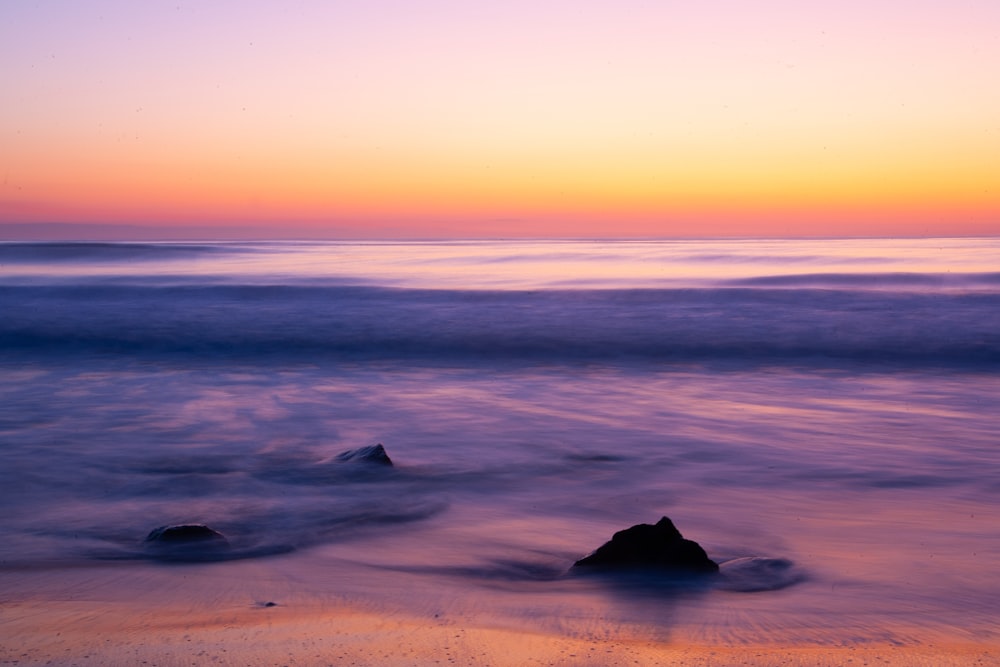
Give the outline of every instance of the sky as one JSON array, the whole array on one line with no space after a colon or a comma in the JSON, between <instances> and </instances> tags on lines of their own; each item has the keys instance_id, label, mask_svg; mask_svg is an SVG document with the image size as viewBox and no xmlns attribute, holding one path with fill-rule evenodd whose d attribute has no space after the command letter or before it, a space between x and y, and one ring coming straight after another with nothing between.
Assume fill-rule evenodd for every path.
<instances>
[{"instance_id":1,"label":"sky","mask_svg":"<svg viewBox=\"0 0 1000 667\"><path fill-rule=\"evenodd\" d=\"M0 236L26 223L39 234L83 234L102 225L127 225L132 234L347 238L882 236L1000 235L1000 2L990 0L699 1L507 0L496 2L430 0L89 2L0 0Z\"/></svg>"}]
</instances>

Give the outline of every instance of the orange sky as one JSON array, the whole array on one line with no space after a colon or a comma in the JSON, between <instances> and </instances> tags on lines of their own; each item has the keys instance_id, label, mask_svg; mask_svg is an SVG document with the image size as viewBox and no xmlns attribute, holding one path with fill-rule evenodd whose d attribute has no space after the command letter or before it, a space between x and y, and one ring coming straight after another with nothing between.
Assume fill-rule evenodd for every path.
<instances>
[{"instance_id":1,"label":"orange sky","mask_svg":"<svg viewBox=\"0 0 1000 667\"><path fill-rule=\"evenodd\" d=\"M363 3L182 3L139 5L123 2L6 4L0 10L0 89L7 92L0 113L0 223L120 223L195 232L202 227L231 227L234 235L356 237L981 235L1000 234L1000 88L995 83L1000 54L1000 6L993 2L921 2L759 3L707 2L690 9L645 2L509 2L493 8L467 3L375 0Z\"/></svg>"}]
</instances>

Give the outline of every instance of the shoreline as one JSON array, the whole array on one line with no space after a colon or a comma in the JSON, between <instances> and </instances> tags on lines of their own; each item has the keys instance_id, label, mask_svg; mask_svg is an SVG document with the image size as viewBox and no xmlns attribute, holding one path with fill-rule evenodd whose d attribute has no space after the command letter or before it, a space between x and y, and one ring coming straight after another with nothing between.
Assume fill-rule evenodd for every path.
<instances>
[{"instance_id":1,"label":"shoreline","mask_svg":"<svg viewBox=\"0 0 1000 667\"><path fill-rule=\"evenodd\" d=\"M963 614L947 605L928 606L935 598L907 597L875 605L880 570L847 570L852 554L828 554L826 567L842 570L836 579L820 573L786 589L751 594L718 590L662 596L655 592L610 586L598 578L562 578L537 582L505 577L481 562L435 569L431 564L443 555L430 547L407 566L378 557L392 547L416 552L421 545L445 543L465 548L483 533L435 532L433 523L414 534L379 534L283 555L209 563L165 563L148 560L38 560L0 563L0 665L432 665L813 665L1000 665L1000 634L995 630L990 600L963 599ZM816 550L829 550L830 544L813 543Z\"/></svg>"},{"instance_id":2,"label":"shoreline","mask_svg":"<svg viewBox=\"0 0 1000 667\"><path fill-rule=\"evenodd\" d=\"M662 640L574 637L465 623L462 618L421 618L399 614L377 614L342 604L301 608L258 604L183 607L130 603L107 603L90 600L27 600L3 604L0 624L5 638L0 644L0 664L35 665L178 665L203 664L242 665L314 665L318 664L377 665L466 664L493 665L627 665L668 664L698 666L728 664L854 665L875 664L926 665L1000 665L1000 640L976 642L944 637L916 645L900 645L890 642L843 643L830 646L765 642L735 645L694 642L684 638Z\"/></svg>"},{"instance_id":3,"label":"shoreline","mask_svg":"<svg viewBox=\"0 0 1000 667\"><path fill-rule=\"evenodd\" d=\"M806 665L822 667L876 665L1000 665L1000 637L987 627L969 628L885 619L880 628L864 628L860 618L845 618L832 612L825 626L768 625L766 607L783 607L789 600L768 593L766 598L722 597L709 607L690 606L672 622L622 623L603 615L586 616L585 598L573 598L558 606L539 605L530 595L522 600L522 617L501 611L517 597L500 601L498 589L451 589L438 601L414 607L404 580L375 577L369 588L345 588L344 579L324 580L322 572L339 569L335 561L302 562L309 559L286 557L231 562L227 565L167 565L144 562L78 563L65 568L42 563L0 569L0 665L37 666L45 665L160 666L203 664L261 667L273 665L355 665L626 666L665 664L697 667L715 665ZM630 598L625 602L638 616L654 609ZM766 601L764 608L740 609L740 602Z\"/></svg>"}]
</instances>

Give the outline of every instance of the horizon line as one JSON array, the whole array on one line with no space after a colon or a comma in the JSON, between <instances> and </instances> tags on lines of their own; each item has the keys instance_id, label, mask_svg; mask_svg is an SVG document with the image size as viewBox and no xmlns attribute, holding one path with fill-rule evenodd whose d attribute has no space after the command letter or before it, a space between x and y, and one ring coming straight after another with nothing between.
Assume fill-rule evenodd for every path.
<instances>
[{"instance_id":1,"label":"horizon line","mask_svg":"<svg viewBox=\"0 0 1000 667\"><path fill-rule=\"evenodd\" d=\"M887 234L883 233L838 235L776 235L760 234L669 235L573 236L560 235L502 236L395 235L367 236L355 234L325 234L309 233L304 230L284 235L270 227L257 225L249 226L216 225L194 226L147 225L135 223L106 223L34 222L16 223L0 222L0 242L160 242L177 241L232 242L277 241L302 242L417 243L446 242L574 241L589 242L751 240L831 240L926 239L985 239L1000 238L1000 234L971 233L967 234ZM80 232L75 235L50 236L54 232L71 232ZM50 232L46 234L30 233L42 230Z\"/></svg>"}]
</instances>

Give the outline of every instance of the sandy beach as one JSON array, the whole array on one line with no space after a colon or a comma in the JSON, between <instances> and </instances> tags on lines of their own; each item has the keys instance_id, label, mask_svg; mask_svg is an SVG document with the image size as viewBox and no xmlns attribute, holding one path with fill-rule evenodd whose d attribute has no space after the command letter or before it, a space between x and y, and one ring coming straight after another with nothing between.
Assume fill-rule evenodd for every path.
<instances>
[{"instance_id":1,"label":"sandy beach","mask_svg":"<svg viewBox=\"0 0 1000 667\"><path fill-rule=\"evenodd\" d=\"M734 646L697 644L682 640L669 642L577 638L465 624L461 619L427 619L379 616L346 607L304 610L285 607L222 606L209 610L95 604L87 601L27 601L4 605L1 664L32 665L445 665L817 665L1000 665L1000 643L961 643L944 639L916 645L875 644L812 646L764 643Z\"/></svg>"},{"instance_id":2,"label":"sandy beach","mask_svg":"<svg viewBox=\"0 0 1000 667\"><path fill-rule=\"evenodd\" d=\"M695 613L666 628L567 624L562 632L553 629L554 618L538 618L537 628L476 612L456 613L461 604L422 613L364 599L350 600L315 589L283 560L238 563L202 566L167 566L143 563L53 570L44 566L3 573L5 594L0 611L0 664L25 665L533 665L1000 665L1000 643L995 636L951 636L939 628L897 627L883 639L847 632L836 618L828 629L767 628L748 624L737 634L726 635Z\"/></svg>"}]
</instances>

